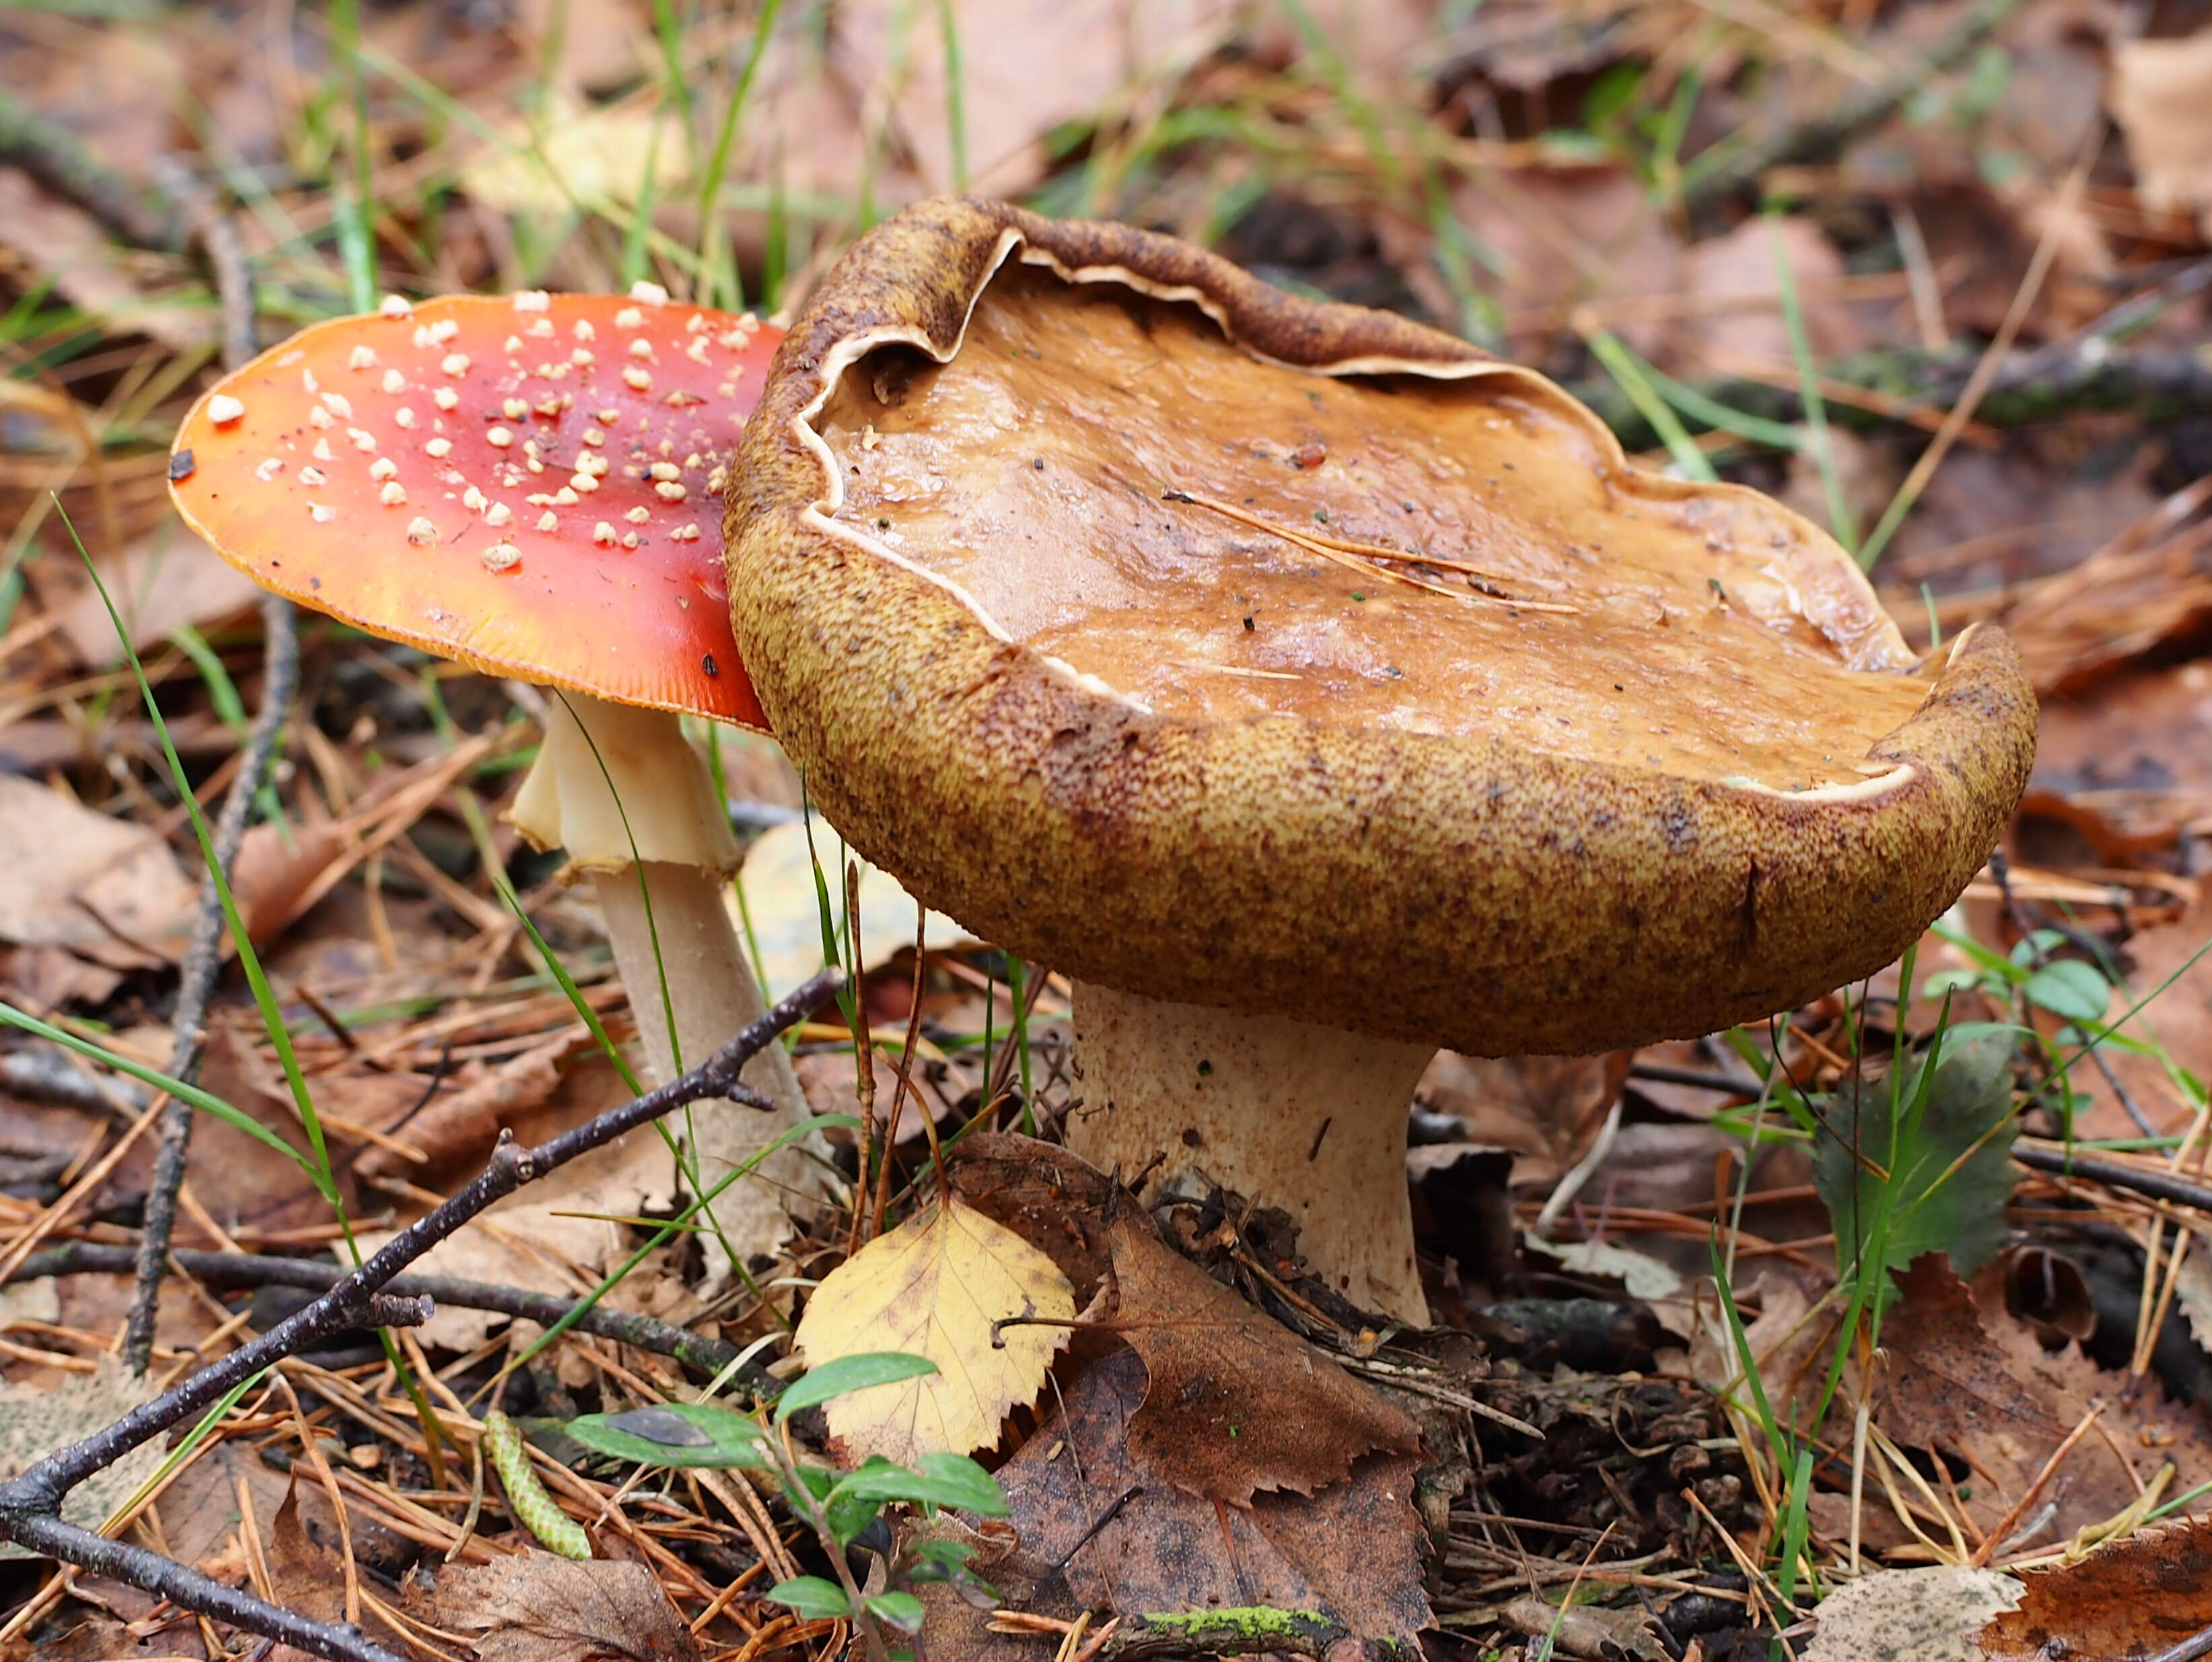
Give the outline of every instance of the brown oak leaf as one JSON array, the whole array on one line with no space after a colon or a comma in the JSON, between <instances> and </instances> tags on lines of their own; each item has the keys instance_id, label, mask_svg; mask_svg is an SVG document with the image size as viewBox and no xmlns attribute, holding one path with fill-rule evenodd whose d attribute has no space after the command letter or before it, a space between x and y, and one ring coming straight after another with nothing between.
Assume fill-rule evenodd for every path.
<instances>
[{"instance_id":1,"label":"brown oak leaf","mask_svg":"<svg viewBox=\"0 0 2212 1662\"><path fill-rule=\"evenodd\" d=\"M2026 1575L2019 1607L1998 1616L1974 1636L1989 1662L2036 1662L2063 1655L2072 1662L2116 1662L2159 1654L2212 1625L2212 1519L2199 1518L2168 1528L2142 1531L2070 1566Z\"/></svg>"},{"instance_id":2,"label":"brown oak leaf","mask_svg":"<svg viewBox=\"0 0 2212 1662\"><path fill-rule=\"evenodd\" d=\"M1246 1507L1258 1491L1290 1490L1309 1495L1349 1476L1358 1458L1379 1451L1411 1453L1420 1447L1416 1421L1276 1322L1261 1314L1131 1219L1123 1218L1109 1233L1122 1335L1143 1362L1151 1384L1128 1426L1129 1452L1135 1459L1190 1494Z\"/></svg>"}]
</instances>

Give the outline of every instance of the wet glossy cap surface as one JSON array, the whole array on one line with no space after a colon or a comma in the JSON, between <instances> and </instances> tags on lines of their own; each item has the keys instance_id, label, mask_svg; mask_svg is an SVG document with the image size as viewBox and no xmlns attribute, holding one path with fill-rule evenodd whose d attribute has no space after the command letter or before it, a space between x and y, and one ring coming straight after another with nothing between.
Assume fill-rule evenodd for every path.
<instances>
[{"instance_id":1,"label":"wet glossy cap surface","mask_svg":"<svg viewBox=\"0 0 2212 1662\"><path fill-rule=\"evenodd\" d=\"M1001 203L926 203L879 226L830 273L779 353L733 472L727 509L735 621L769 713L825 813L866 855L981 936L1075 977L1162 999L1269 1012L1484 1054L1564 1053L1706 1032L1790 1008L1889 963L1957 895L1996 844L2033 763L2036 708L2009 638L1982 627L1916 665L1843 549L1790 510L1741 487L1689 485L1632 467L1597 419L1543 378L1392 315L1285 296L1188 245L1115 225L1046 220ZM1478 599L1449 567L1405 567L1441 593L1349 570L1310 546L1321 525L1480 567L1495 594ZM1162 498L1178 486L1263 522Z\"/></svg>"}]
</instances>

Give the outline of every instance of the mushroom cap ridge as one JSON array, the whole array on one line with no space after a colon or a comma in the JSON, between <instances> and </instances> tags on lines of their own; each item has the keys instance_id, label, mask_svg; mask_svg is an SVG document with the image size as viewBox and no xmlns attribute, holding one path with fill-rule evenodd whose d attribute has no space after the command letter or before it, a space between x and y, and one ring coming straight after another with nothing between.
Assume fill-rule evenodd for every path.
<instances>
[{"instance_id":1,"label":"mushroom cap ridge","mask_svg":"<svg viewBox=\"0 0 2212 1662\"><path fill-rule=\"evenodd\" d=\"M2009 637L1984 625L1952 641L1918 710L1868 753L1893 771L1862 784L1791 795L1534 751L1505 741L1338 726L1282 714L1211 721L1164 719L1082 686L1036 651L998 637L947 588L887 558L823 510L834 488L810 419L860 352L896 340L949 359L984 284L1010 255L1079 281L1115 281L1201 306L1247 350L1295 367L1498 375L1603 436L1596 419L1542 378L1392 315L1282 295L1187 244L1114 224L1050 221L995 202L924 203L880 225L833 270L781 349L732 470L726 513L734 626L766 710L823 810L857 847L974 931L1073 976L1161 998L1288 1016L1484 1054L1574 1052L1706 1032L1790 1007L1890 963L1958 894L1996 844L2033 766L2036 706ZM1672 496L1712 490L1633 471L1606 436L1616 488Z\"/></svg>"}]
</instances>

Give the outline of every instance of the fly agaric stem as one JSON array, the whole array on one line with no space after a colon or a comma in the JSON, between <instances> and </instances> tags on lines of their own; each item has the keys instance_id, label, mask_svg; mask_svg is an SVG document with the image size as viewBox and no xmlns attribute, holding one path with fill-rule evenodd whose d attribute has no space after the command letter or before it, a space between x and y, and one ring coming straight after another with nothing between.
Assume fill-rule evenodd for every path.
<instances>
[{"instance_id":1,"label":"fly agaric stem","mask_svg":"<svg viewBox=\"0 0 2212 1662\"><path fill-rule=\"evenodd\" d=\"M316 325L228 376L186 416L168 474L186 523L264 587L364 628L478 670L557 689L542 755L516 801L514 820L539 848L560 846L599 883L622 969L660 1079L710 1052L762 1007L722 905L721 883L738 860L724 804L672 711L760 727L765 724L728 625L718 506L732 442L754 401L781 332L755 320L681 303L649 283L625 296L527 293L384 303L375 313ZM772 1117L719 1110L692 1117L701 1167L718 1172L743 1159L807 1112L787 1059L778 1052L759 1057L747 1079L778 1105ZM800 1201L827 1188L828 1168L794 1149L769 1162L769 1180L717 1203L726 1240L741 1257L776 1246L788 1231L778 1193ZM664 967L674 998L674 1040L660 995ZM646 927L640 865L657 928Z\"/></svg>"},{"instance_id":2,"label":"fly agaric stem","mask_svg":"<svg viewBox=\"0 0 2212 1662\"><path fill-rule=\"evenodd\" d=\"M725 899L728 880L686 864L652 861L624 872L593 871L591 877L656 1083L673 1079L763 1013L765 998L730 919ZM810 1113L787 1050L777 1044L763 1049L745 1067L744 1082L778 1105L771 1117L714 1102L702 1107L736 1115L745 1143L758 1147ZM736 1222L754 1210L749 1197L761 1194L775 1212L775 1187L819 1193L821 1186L805 1174L813 1163L794 1147L770 1157L762 1169L765 1183L728 1192L714 1205L715 1218L736 1246L757 1232ZM726 1141L702 1132L700 1179L709 1186L750 1149L732 1157ZM673 1020L661 998L664 974ZM644 913L647 895L653 908L650 928Z\"/></svg>"},{"instance_id":3,"label":"fly agaric stem","mask_svg":"<svg viewBox=\"0 0 2212 1662\"><path fill-rule=\"evenodd\" d=\"M1429 1317L1415 1254L1406 1168L1409 1110L1415 1087L1437 1047L1364 1035L1281 1016L1255 1016L1151 998L1086 981L1074 985L1075 1072L1083 1105L1068 1117L1067 1145L1103 1170L1117 1167L1125 1181L1148 1169L1146 1198L1220 1187L1286 1212L1299 1231L1297 1246L1310 1271L1357 1307L1424 1326Z\"/></svg>"},{"instance_id":4,"label":"fly agaric stem","mask_svg":"<svg viewBox=\"0 0 2212 1662\"><path fill-rule=\"evenodd\" d=\"M589 877L656 1083L672 1080L759 1016L765 1001L732 921L725 894L738 852L705 762L673 713L613 704L571 691L550 704L544 744L509 818L538 847L561 846ZM776 1105L769 1115L719 1101L701 1104L690 1119L701 1181L709 1184L811 1112L783 1047L769 1046L747 1064L744 1081ZM715 1232L707 1236L711 1271L723 1272L716 1251L725 1242L739 1260L776 1249L791 1231L784 1201L823 1196L828 1167L801 1144L769 1156L751 1181L728 1190L714 1205Z\"/></svg>"}]
</instances>

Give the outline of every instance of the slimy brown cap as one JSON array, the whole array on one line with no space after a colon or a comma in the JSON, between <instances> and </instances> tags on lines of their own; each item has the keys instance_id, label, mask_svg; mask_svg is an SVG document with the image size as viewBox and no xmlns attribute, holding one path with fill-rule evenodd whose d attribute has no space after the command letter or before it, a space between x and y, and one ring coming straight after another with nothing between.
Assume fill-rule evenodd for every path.
<instances>
[{"instance_id":1,"label":"slimy brown cap","mask_svg":"<svg viewBox=\"0 0 2212 1662\"><path fill-rule=\"evenodd\" d=\"M2036 710L2009 639L1984 627L1917 664L1854 562L1810 523L1747 488L1679 482L1632 467L1595 417L1544 378L1390 314L1285 296L1188 245L1116 225L1054 221L996 203L945 199L887 221L834 269L780 351L738 455L727 506L735 626L768 713L830 818L868 856L984 936L1077 977L1157 998L1293 1016L1482 1053L1571 1052L1707 1031L1789 1007L1889 962L1952 901L1995 845L2033 762Z\"/></svg>"},{"instance_id":2,"label":"slimy brown cap","mask_svg":"<svg viewBox=\"0 0 2212 1662\"><path fill-rule=\"evenodd\" d=\"M678 304L643 285L629 297L534 294L437 300L312 326L221 381L188 414L172 459L173 496L188 524L263 586L371 632L487 671L584 691L615 701L765 725L729 632L718 501L730 453L780 334L751 319Z\"/></svg>"}]
</instances>

